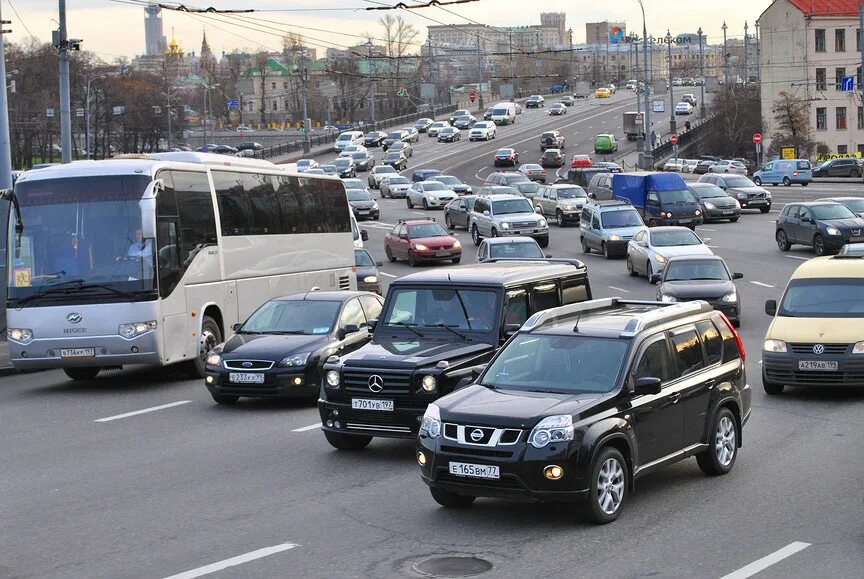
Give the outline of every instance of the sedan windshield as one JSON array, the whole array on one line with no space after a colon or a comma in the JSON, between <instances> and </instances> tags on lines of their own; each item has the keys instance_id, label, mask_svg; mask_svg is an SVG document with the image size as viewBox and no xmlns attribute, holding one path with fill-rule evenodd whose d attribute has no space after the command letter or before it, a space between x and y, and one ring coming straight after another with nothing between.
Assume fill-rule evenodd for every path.
<instances>
[{"instance_id":1,"label":"sedan windshield","mask_svg":"<svg viewBox=\"0 0 864 579\"><path fill-rule=\"evenodd\" d=\"M693 186L691 192L696 196L702 199L709 198L719 198L728 197L728 195L721 189L717 186L712 184L705 184L707 185Z\"/></svg>"},{"instance_id":2,"label":"sedan windshield","mask_svg":"<svg viewBox=\"0 0 864 579\"><path fill-rule=\"evenodd\" d=\"M347 191L348 201L368 201L372 199L370 195L367 191L360 189L348 189Z\"/></svg>"},{"instance_id":3,"label":"sedan windshield","mask_svg":"<svg viewBox=\"0 0 864 579\"><path fill-rule=\"evenodd\" d=\"M587 198L587 194L582 187L574 186L573 187L557 188L556 191L559 199Z\"/></svg>"},{"instance_id":4,"label":"sedan windshield","mask_svg":"<svg viewBox=\"0 0 864 579\"><path fill-rule=\"evenodd\" d=\"M239 334L327 334L333 327L342 302L334 301L296 300L274 300L266 303L253 313L237 332Z\"/></svg>"},{"instance_id":5,"label":"sedan windshield","mask_svg":"<svg viewBox=\"0 0 864 579\"><path fill-rule=\"evenodd\" d=\"M792 317L852 317L859 318L864 317L864 302L861 298L864 293L864 279L841 279L824 278L820 279L800 279L791 281L783 298L778 315Z\"/></svg>"},{"instance_id":6,"label":"sedan windshield","mask_svg":"<svg viewBox=\"0 0 864 579\"><path fill-rule=\"evenodd\" d=\"M451 176L437 176L432 179L438 182L448 185L462 185L461 181L455 177Z\"/></svg>"},{"instance_id":7,"label":"sedan windshield","mask_svg":"<svg viewBox=\"0 0 864 579\"><path fill-rule=\"evenodd\" d=\"M706 280L729 281L730 277L724 264L719 260L695 260L693 261L673 261L667 265L664 281Z\"/></svg>"},{"instance_id":8,"label":"sedan windshield","mask_svg":"<svg viewBox=\"0 0 864 579\"><path fill-rule=\"evenodd\" d=\"M409 184L412 182L408 178L402 177L392 177L387 180L388 185L396 185Z\"/></svg>"},{"instance_id":9,"label":"sedan windshield","mask_svg":"<svg viewBox=\"0 0 864 579\"><path fill-rule=\"evenodd\" d=\"M413 225L408 227L408 237L411 239L427 238L432 237L449 236L448 232L439 224L435 223Z\"/></svg>"},{"instance_id":10,"label":"sedan windshield","mask_svg":"<svg viewBox=\"0 0 864 579\"><path fill-rule=\"evenodd\" d=\"M515 183L524 182L530 180L525 176L521 174L517 173L515 174L511 174L505 175L504 179L507 185L511 185ZM539 168L542 169L542 167Z\"/></svg>"},{"instance_id":11,"label":"sedan windshield","mask_svg":"<svg viewBox=\"0 0 864 579\"><path fill-rule=\"evenodd\" d=\"M651 246L660 247L698 245L702 244L702 240L697 235L691 231L686 229L676 230L654 231L650 232Z\"/></svg>"},{"instance_id":12,"label":"sedan windshield","mask_svg":"<svg viewBox=\"0 0 864 579\"><path fill-rule=\"evenodd\" d=\"M833 219L843 219L854 218L855 216L850 209L843 205L838 204L834 205L830 205L829 204L812 206L811 208L816 219L832 220Z\"/></svg>"},{"instance_id":13,"label":"sedan windshield","mask_svg":"<svg viewBox=\"0 0 864 579\"><path fill-rule=\"evenodd\" d=\"M340 169L348 168L350 166L351 162L348 158L342 157L341 158L337 158L334 162L335 166Z\"/></svg>"},{"instance_id":14,"label":"sedan windshield","mask_svg":"<svg viewBox=\"0 0 864 579\"><path fill-rule=\"evenodd\" d=\"M384 160L387 161L395 161L400 159L402 155L398 152L393 152L395 153L387 153Z\"/></svg>"},{"instance_id":15,"label":"sedan windshield","mask_svg":"<svg viewBox=\"0 0 864 579\"><path fill-rule=\"evenodd\" d=\"M364 181L360 179L356 179L352 178L353 179L345 179L342 181L346 189L365 189L365 185Z\"/></svg>"},{"instance_id":16,"label":"sedan windshield","mask_svg":"<svg viewBox=\"0 0 864 579\"><path fill-rule=\"evenodd\" d=\"M742 176L724 176L724 181L728 187L756 187L755 183L752 182L749 178Z\"/></svg>"},{"instance_id":17,"label":"sedan windshield","mask_svg":"<svg viewBox=\"0 0 864 579\"><path fill-rule=\"evenodd\" d=\"M396 131L389 134L387 138L390 139L401 139L402 135L400 131Z\"/></svg>"},{"instance_id":18,"label":"sedan windshield","mask_svg":"<svg viewBox=\"0 0 864 579\"><path fill-rule=\"evenodd\" d=\"M360 249L355 249L354 256L355 254L355 266L365 266L370 267L375 266L375 263L368 251Z\"/></svg>"},{"instance_id":19,"label":"sedan windshield","mask_svg":"<svg viewBox=\"0 0 864 579\"><path fill-rule=\"evenodd\" d=\"M367 154L362 152L356 152L358 153L353 153L351 156L353 159L361 161L365 161L366 159Z\"/></svg>"},{"instance_id":20,"label":"sedan windshield","mask_svg":"<svg viewBox=\"0 0 864 579\"><path fill-rule=\"evenodd\" d=\"M605 393L615 389L619 368L624 366L624 358L629 342L624 340L568 335L564 336L524 334L516 337L503 349L483 374L481 382L483 386L507 390L576 394L589 393Z\"/></svg>"},{"instance_id":21,"label":"sedan windshield","mask_svg":"<svg viewBox=\"0 0 864 579\"><path fill-rule=\"evenodd\" d=\"M501 307L498 302L498 296L494 291L482 290L456 290L449 288L432 289L422 288L406 288L392 290L386 303L388 309L382 319L386 326L406 326L418 328L431 328L445 326L449 328L467 330L491 331L497 328L498 311Z\"/></svg>"},{"instance_id":22,"label":"sedan windshield","mask_svg":"<svg viewBox=\"0 0 864 579\"><path fill-rule=\"evenodd\" d=\"M621 211L614 211L602 213L601 216L602 227L607 229L635 227L642 226L643 222L639 214L634 210L623 210Z\"/></svg>"},{"instance_id":23,"label":"sedan windshield","mask_svg":"<svg viewBox=\"0 0 864 579\"><path fill-rule=\"evenodd\" d=\"M510 199L495 201L492 204L492 211L494 215L500 215L524 213L534 213L530 203L526 199L522 198L523 199Z\"/></svg>"},{"instance_id":24,"label":"sedan windshield","mask_svg":"<svg viewBox=\"0 0 864 579\"><path fill-rule=\"evenodd\" d=\"M396 173L396 171L393 167L387 166L377 166L373 171L373 173L377 175L378 174L387 173L389 174Z\"/></svg>"},{"instance_id":25,"label":"sedan windshield","mask_svg":"<svg viewBox=\"0 0 864 579\"><path fill-rule=\"evenodd\" d=\"M489 255L493 258L544 258L545 256L537 243L533 241L527 242L518 242L491 244L489 248Z\"/></svg>"}]
</instances>

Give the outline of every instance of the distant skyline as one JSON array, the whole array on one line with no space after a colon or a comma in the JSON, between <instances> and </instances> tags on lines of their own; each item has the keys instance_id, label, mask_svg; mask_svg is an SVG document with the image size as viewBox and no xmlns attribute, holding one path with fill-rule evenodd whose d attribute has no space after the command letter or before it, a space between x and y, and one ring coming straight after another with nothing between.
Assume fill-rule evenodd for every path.
<instances>
[{"instance_id":1,"label":"distant skyline","mask_svg":"<svg viewBox=\"0 0 864 579\"><path fill-rule=\"evenodd\" d=\"M466 24L474 21L495 26L539 24L540 12L566 12L568 28L573 28L574 43L585 42L585 23L605 20L626 22L628 31L641 34L642 20L637 0L617 0L606 9L585 0L543 0L536 10L525 10L523 0L485 0L440 8L427 8L410 11L365 11L365 6L395 5L397 0L257 0L248 0L240 5L263 12L238 15L197 15L162 10L166 38L176 38L187 52L199 52L204 29L214 54L236 50L281 50L281 34L288 32L301 34L308 46L316 48L322 57L328 47L340 48L362 42L363 31L380 38L381 31L376 19L386 14L399 15L419 29L418 43L426 39L426 26L441 24ZM129 58L145 53L144 26L144 3L137 0L67 0L69 37L84 39L83 47L109 62L120 56ZM722 21L727 21L727 38L743 38L745 20L750 24L749 34L755 33L755 21L772 0L683 3L679 0L644 0L649 35L664 36L668 28L674 34L694 32L701 26L709 44L722 44ZM44 43L50 41L52 29L57 27L57 0L0 0L3 4L3 18L11 21L12 33L6 36L7 41L21 42L27 39L28 32ZM187 6L237 9L237 0L183 0Z\"/></svg>"}]
</instances>

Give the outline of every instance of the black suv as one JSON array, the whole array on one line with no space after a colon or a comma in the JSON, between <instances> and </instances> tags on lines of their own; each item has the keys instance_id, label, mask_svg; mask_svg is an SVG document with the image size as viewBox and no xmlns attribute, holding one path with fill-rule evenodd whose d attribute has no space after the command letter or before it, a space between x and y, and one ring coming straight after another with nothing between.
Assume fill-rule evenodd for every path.
<instances>
[{"instance_id":1,"label":"black suv","mask_svg":"<svg viewBox=\"0 0 864 579\"><path fill-rule=\"evenodd\" d=\"M855 243L864 241L864 218L857 217L852 211L845 206L834 202L787 203L776 221L775 238L780 251L788 251L793 244L811 245L818 257L837 250L847 243Z\"/></svg>"},{"instance_id":2,"label":"black suv","mask_svg":"<svg viewBox=\"0 0 864 579\"><path fill-rule=\"evenodd\" d=\"M380 319L369 324L375 326L372 341L360 350L327 360L319 407L324 432L329 444L340 449L362 449L375 437L415 438L427 405L471 380L472 367L489 361L502 343L535 312L592 299L585 266L576 260L548 260L497 261L407 275L391 283Z\"/></svg>"},{"instance_id":3,"label":"black suv","mask_svg":"<svg viewBox=\"0 0 864 579\"><path fill-rule=\"evenodd\" d=\"M742 439L740 431L750 416L752 391L746 381L743 344L729 321L703 301L669 304L607 298L543 311L529 319L470 385L430 404L421 423L416 455L422 478L439 504L448 507L467 507L478 497L526 498L554 502L586 502L591 519L606 524L618 518L637 478L693 455L704 473L717 476L732 470Z\"/></svg>"},{"instance_id":4,"label":"black suv","mask_svg":"<svg viewBox=\"0 0 864 579\"><path fill-rule=\"evenodd\" d=\"M543 132L540 138L540 152L553 148L564 151L565 147L565 139L558 130Z\"/></svg>"}]
</instances>

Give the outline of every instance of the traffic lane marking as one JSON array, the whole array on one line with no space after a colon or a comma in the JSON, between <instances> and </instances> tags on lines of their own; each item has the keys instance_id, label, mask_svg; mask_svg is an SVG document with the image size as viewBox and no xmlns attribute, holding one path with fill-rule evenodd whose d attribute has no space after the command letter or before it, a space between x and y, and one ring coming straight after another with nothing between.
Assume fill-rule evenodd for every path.
<instances>
[{"instance_id":1,"label":"traffic lane marking","mask_svg":"<svg viewBox=\"0 0 864 579\"><path fill-rule=\"evenodd\" d=\"M798 256L795 256L787 255L783 257L785 257L789 259L792 259L804 261L809 261L810 259L811 258L807 258Z\"/></svg>"},{"instance_id":2,"label":"traffic lane marking","mask_svg":"<svg viewBox=\"0 0 864 579\"><path fill-rule=\"evenodd\" d=\"M304 432L321 428L322 424L319 422L314 424L307 426L291 430L291 432Z\"/></svg>"},{"instance_id":3,"label":"traffic lane marking","mask_svg":"<svg viewBox=\"0 0 864 579\"><path fill-rule=\"evenodd\" d=\"M164 579L192 579L246 563L258 559L289 550L299 546L290 542L260 549L241 555L167 577Z\"/></svg>"},{"instance_id":4,"label":"traffic lane marking","mask_svg":"<svg viewBox=\"0 0 864 579\"><path fill-rule=\"evenodd\" d=\"M165 409L187 404L191 402L191 400L182 400L176 402L152 407L116 415L94 420L94 422L105 423L130 417Z\"/></svg>"},{"instance_id":5,"label":"traffic lane marking","mask_svg":"<svg viewBox=\"0 0 864 579\"><path fill-rule=\"evenodd\" d=\"M628 293L630 293L630 290L610 285L608 288L614 290L623 292Z\"/></svg>"},{"instance_id":6,"label":"traffic lane marking","mask_svg":"<svg viewBox=\"0 0 864 579\"><path fill-rule=\"evenodd\" d=\"M722 577L721 579L746 579L791 556L812 545L804 542L793 542L779 550L750 564Z\"/></svg>"},{"instance_id":7,"label":"traffic lane marking","mask_svg":"<svg viewBox=\"0 0 864 579\"><path fill-rule=\"evenodd\" d=\"M392 278L396 278L399 276L380 271L379 270L379 275L381 275Z\"/></svg>"},{"instance_id":8,"label":"traffic lane marking","mask_svg":"<svg viewBox=\"0 0 864 579\"><path fill-rule=\"evenodd\" d=\"M774 288L775 286L761 282L757 281L752 281L751 279L750 283L759 286L769 288Z\"/></svg>"}]
</instances>

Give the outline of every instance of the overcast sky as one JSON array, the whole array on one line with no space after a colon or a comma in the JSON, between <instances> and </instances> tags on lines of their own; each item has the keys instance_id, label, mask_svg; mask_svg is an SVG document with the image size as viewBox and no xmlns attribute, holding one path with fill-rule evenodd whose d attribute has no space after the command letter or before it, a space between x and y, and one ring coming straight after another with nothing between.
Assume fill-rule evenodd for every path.
<instances>
[{"instance_id":1,"label":"overcast sky","mask_svg":"<svg viewBox=\"0 0 864 579\"><path fill-rule=\"evenodd\" d=\"M253 8L264 12L242 16L248 21L242 22L238 17L194 15L163 10L165 34L170 40L171 30L186 51L200 51L202 30L206 29L209 42L215 53L237 49L281 49L281 30L303 34L309 46L317 48L320 55L328 47L342 47L361 42L360 34L365 31L381 36L375 20L386 12L362 10L366 6L395 5L396 0L181 0L188 6L224 9ZM532 9L525 9L525 0L480 0L476 2L445 7L450 13L438 7L388 13L401 15L420 30L420 39L426 39L426 25L469 23L467 19L498 26L538 24L541 5L543 11L567 13L567 26L574 29L574 42L584 42L586 21L624 20L630 30L637 29L641 35L641 14L637 0L618 0L602 3L595 0L547 0L531 3ZM83 47L97 53L107 62L121 55L131 57L144 52L144 10L133 0L67 0L69 37L84 39ZM743 38L745 20L749 22L752 35L754 21L771 2L767 0L726 0L719 2L704 0L645 0L649 35L664 36L668 27L675 34L694 31L701 26L711 44L722 43L722 21L727 21L729 38ZM4 19L11 20L9 41L21 41L31 34L41 40L50 41L52 31L56 26L58 0L1 0ZM297 26L316 28L327 32L302 29Z\"/></svg>"}]
</instances>

